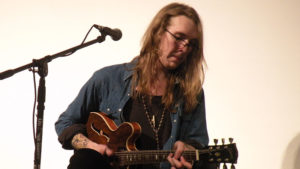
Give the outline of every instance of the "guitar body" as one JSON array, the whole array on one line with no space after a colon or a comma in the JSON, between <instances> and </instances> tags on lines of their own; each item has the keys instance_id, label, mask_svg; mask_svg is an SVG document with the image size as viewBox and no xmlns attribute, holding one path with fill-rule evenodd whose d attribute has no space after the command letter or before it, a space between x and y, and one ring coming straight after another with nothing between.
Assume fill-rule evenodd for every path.
<instances>
[{"instance_id":1,"label":"guitar body","mask_svg":"<svg viewBox=\"0 0 300 169\"><path fill-rule=\"evenodd\" d=\"M109 147L116 152L122 150L132 151L136 151L137 149L135 145L135 143L136 139L140 136L141 132L141 128L139 124L135 122L126 122L122 123L119 127L114 123L114 121L109 118L108 118L106 114L101 112L91 112L88 121L86 125L87 127L87 131L89 139L99 144L105 144Z\"/></svg>"}]
</instances>

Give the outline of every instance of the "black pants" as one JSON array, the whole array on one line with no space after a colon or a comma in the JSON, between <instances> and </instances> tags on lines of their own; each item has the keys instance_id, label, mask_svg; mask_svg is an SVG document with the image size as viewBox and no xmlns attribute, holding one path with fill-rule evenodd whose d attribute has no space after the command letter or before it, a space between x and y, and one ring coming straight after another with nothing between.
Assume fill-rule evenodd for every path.
<instances>
[{"instance_id":1,"label":"black pants","mask_svg":"<svg viewBox=\"0 0 300 169\"><path fill-rule=\"evenodd\" d=\"M76 151L75 151L73 156L70 159L70 163L68 167L68 169L113 169L110 165L108 161L108 158L101 155L101 154L94 150L90 149L80 149Z\"/></svg>"}]
</instances>

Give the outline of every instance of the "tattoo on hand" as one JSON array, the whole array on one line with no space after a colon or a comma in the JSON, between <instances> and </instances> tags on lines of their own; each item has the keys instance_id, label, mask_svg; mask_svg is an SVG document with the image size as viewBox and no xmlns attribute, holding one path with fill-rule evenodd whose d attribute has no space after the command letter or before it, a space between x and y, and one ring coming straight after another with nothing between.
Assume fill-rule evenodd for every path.
<instances>
[{"instance_id":1,"label":"tattoo on hand","mask_svg":"<svg viewBox=\"0 0 300 169\"><path fill-rule=\"evenodd\" d=\"M72 145L75 149L86 148L89 141L85 136L81 134L78 134L74 136L72 140Z\"/></svg>"}]
</instances>

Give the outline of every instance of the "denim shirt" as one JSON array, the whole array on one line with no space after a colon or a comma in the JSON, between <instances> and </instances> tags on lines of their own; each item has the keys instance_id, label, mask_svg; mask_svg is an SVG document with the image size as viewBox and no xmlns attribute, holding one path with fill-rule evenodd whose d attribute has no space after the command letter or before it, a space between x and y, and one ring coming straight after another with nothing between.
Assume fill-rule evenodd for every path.
<instances>
[{"instance_id":1,"label":"denim shirt","mask_svg":"<svg viewBox=\"0 0 300 169\"><path fill-rule=\"evenodd\" d=\"M131 96L131 80L133 71L132 70L135 65L134 61L129 63L119 64L103 68L95 72L93 75L85 84L81 89L78 95L75 99L69 106L66 111L61 114L55 125L56 131L59 136L62 133L64 129L74 124L80 123L84 125L87 121L90 112L102 112L106 114L118 125L124 122L123 109ZM175 142L175 141L179 140L183 141L192 140L204 145L208 145L208 137L205 112L204 92L201 92L198 98L199 102L197 106L193 112L187 114L183 112L183 102L176 103L174 109L175 111L170 113L172 126L171 133L169 138L162 148L165 150L170 150Z\"/></svg>"}]
</instances>

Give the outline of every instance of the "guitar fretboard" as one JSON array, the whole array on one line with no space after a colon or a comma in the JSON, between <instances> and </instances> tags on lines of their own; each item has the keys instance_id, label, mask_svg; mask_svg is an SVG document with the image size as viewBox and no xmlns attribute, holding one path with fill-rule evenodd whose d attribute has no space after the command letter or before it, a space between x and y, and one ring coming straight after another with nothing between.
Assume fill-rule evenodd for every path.
<instances>
[{"instance_id":1,"label":"guitar fretboard","mask_svg":"<svg viewBox=\"0 0 300 169\"><path fill-rule=\"evenodd\" d=\"M165 161L167 161L167 158L170 153L174 153L174 151L166 150L143 150L141 151L126 151L116 152L115 154L117 158L116 160L117 160L120 166L132 165L139 164L150 164L159 163ZM184 151L183 155L186 160L188 161L199 160L199 154L209 153L208 152L208 150L190 150L188 151Z\"/></svg>"}]
</instances>

